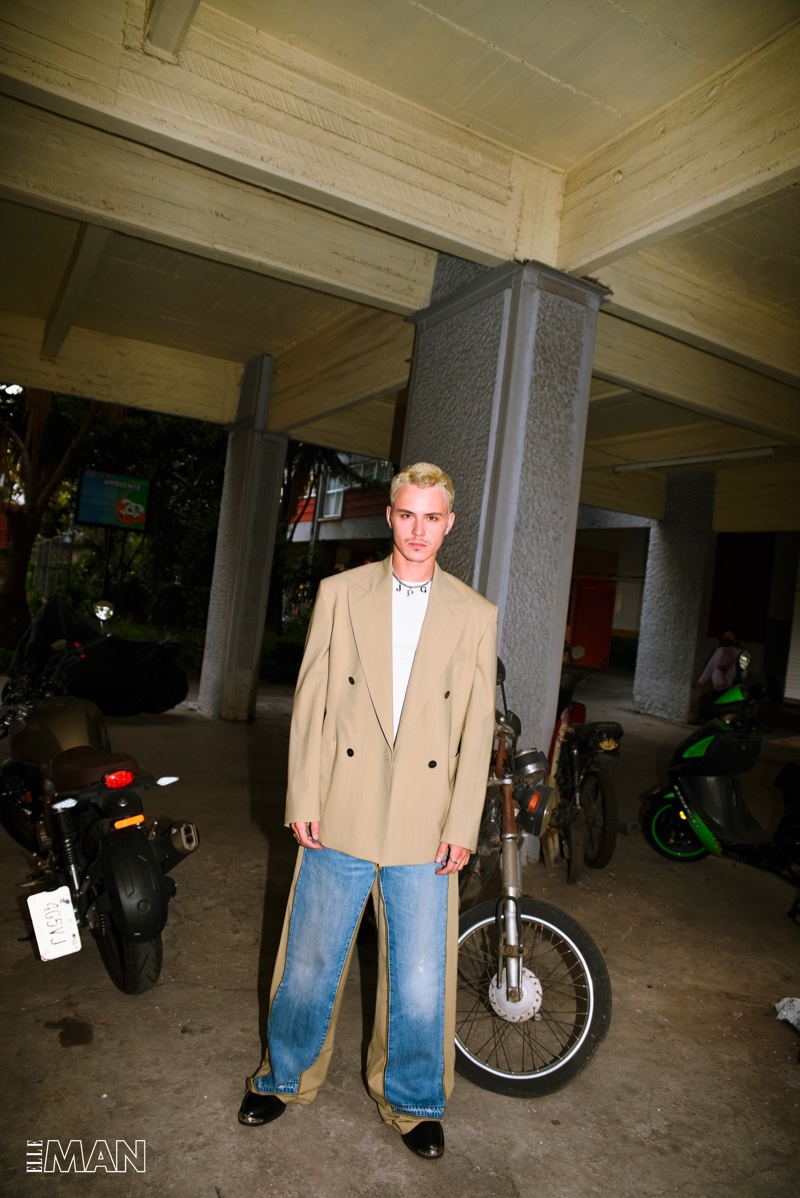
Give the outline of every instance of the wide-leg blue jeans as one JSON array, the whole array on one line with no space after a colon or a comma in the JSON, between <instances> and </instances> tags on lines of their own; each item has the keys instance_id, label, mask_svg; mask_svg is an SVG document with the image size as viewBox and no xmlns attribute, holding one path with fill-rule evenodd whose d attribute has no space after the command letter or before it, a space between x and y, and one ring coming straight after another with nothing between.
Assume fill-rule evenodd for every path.
<instances>
[{"instance_id":1,"label":"wide-leg blue jeans","mask_svg":"<svg viewBox=\"0 0 800 1198\"><path fill-rule=\"evenodd\" d=\"M384 867L327 848L301 851L274 976L265 1061L251 1080L253 1090L278 1094L284 1101L311 1102L325 1078L332 1049L337 1009L357 932L370 892L374 896L379 933L379 976L375 1026L368 1056L368 1084L385 1120L404 1132L421 1119L442 1119L452 1069L447 1067L445 1004L450 878L435 873L436 864Z\"/></svg>"}]
</instances>

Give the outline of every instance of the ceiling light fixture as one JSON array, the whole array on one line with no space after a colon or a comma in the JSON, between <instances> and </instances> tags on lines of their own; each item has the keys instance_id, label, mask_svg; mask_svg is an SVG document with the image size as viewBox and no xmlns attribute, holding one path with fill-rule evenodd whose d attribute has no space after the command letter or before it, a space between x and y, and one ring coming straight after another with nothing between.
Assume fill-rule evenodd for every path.
<instances>
[{"instance_id":1,"label":"ceiling light fixture","mask_svg":"<svg viewBox=\"0 0 800 1198\"><path fill-rule=\"evenodd\" d=\"M614 473L618 473L697 465L721 461L734 461L757 458L774 457L776 447L772 446L762 448L716 453L703 456L674 458L629 463L613 466Z\"/></svg>"}]
</instances>

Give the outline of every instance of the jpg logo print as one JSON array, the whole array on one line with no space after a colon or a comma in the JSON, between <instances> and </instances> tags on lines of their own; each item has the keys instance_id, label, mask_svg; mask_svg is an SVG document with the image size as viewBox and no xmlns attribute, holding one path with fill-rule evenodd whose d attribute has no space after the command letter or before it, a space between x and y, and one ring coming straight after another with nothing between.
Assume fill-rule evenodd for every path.
<instances>
[{"instance_id":1,"label":"jpg logo print","mask_svg":"<svg viewBox=\"0 0 800 1198\"><path fill-rule=\"evenodd\" d=\"M95 1173L101 1171L108 1173L126 1173L129 1166L136 1172L145 1173L146 1142L142 1139L134 1141L133 1148L127 1141L117 1140L112 1143L106 1140L97 1140L87 1149L81 1140L71 1139L65 1146L58 1140L27 1140L26 1173Z\"/></svg>"}]
</instances>

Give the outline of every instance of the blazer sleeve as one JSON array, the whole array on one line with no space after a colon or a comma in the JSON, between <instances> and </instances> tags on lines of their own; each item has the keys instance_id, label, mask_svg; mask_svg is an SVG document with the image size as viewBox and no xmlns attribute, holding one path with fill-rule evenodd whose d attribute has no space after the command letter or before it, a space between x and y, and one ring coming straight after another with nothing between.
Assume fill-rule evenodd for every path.
<instances>
[{"instance_id":1,"label":"blazer sleeve","mask_svg":"<svg viewBox=\"0 0 800 1198\"><path fill-rule=\"evenodd\" d=\"M320 764L321 736L326 704L329 658L333 619L333 609L323 580L319 587L309 627L295 693L290 730L287 795L284 824L318 821L320 817Z\"/></svg>"},{"instance_id":2,"label":"blazer sleeve","mask_svg":"<svg viewBox=\"0 0 800 1198\"><path fill-rule=\"evenodd\" d=\"M442 835L442 841L472 850L476 848L489 771L494 731L497 676L497 609L493 607L491 617L479 642L474 680L463 728L459 758L452 796Z\"/></svg>"}]
</instances>

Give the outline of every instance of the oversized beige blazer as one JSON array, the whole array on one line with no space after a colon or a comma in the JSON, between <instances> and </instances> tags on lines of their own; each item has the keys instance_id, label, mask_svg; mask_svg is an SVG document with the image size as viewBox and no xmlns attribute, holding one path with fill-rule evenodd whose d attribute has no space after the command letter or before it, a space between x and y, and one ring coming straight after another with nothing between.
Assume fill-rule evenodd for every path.
<instances>
[{"instance_id":1,"label":"oversized beige blazer","mask_svg":"<svg viewBox=\"0 0 800 1198\"><path fill-rule=\"evenodd\" d=\"M297 684L291 728L286 823L320 821L322 845L383 865L420 864L432 861L441 841L475 849L490 763L496 695L497 608L459 580L436 567L396 739L392 739L392 582L390 559L326 578L319 587Z\"/></svg>"}]
</instances>

